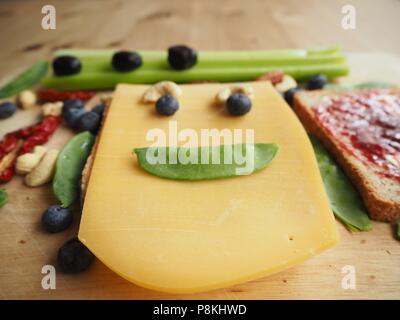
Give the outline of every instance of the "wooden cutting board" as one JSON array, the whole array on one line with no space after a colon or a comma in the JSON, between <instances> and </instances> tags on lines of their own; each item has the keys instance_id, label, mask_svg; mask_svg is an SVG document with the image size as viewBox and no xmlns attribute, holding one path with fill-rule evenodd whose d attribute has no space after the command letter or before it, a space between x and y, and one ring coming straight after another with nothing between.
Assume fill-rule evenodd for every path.
<instances>
[{"instance_id":1,"label":"wooden cutting board","mask_svg":"<svg viewBox=\"0 0 400 320\"><path fill-rule=\"evenodd\" d=\"M57 250L65 241L75 236L79 227L80 213L76 210L74 226L60 234L50 234L43 231L40 227L41 214L48 206L56 202L49 186L34 188L24 187L21 177L17 177L4 186L9 194L9 203L0 210L0 298L5 299L400 299L400 241L395 240L392 226L383 223L373 222L373 231L361 233L353 233L344 228L341 223L337 223L341 238L340 243L335 247L291 269L269 277L228 288L205 293L184 295L160 293L144 289L132 284L118 276L97 260L87 271L76 275L56 274L56 289L43 289L41 283L44 276L41 272L44 265L56 265ZM350 55L351 74L343 82L382 81L400 83L400 58L386 53L356 53ZM7 120L0 121L0 138L7 132L35 122L40 110L18 111L16 115ZM60 148L74 134L67 128L61 127L48 143L49 147ZM355 267L355 289L344 289L341 284L348 265Z\"/></svg>"}]
</instances>

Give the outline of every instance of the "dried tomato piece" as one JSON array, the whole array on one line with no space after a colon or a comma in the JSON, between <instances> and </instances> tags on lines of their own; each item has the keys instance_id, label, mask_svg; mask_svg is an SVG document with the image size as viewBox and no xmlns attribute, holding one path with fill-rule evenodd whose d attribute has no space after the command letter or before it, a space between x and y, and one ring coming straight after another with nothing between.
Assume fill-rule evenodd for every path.
<instances>
[{"instance_id":1,"label":"dried tomato piece","mask_svg":"<svg viewBox=\"0 0 400 320\"><path fill-rule=\"evenodd\" d=\"M89 91L60 91L52 89L41 89L37 91L37 93L38 97L41 102L49 102L64 101L70 99L79 99L83 101L86 101L92 98L95 94L95 92Z\"/></svg>"},{"instance_id":2,"label":"dried tomato piece","mask_svg":"<svg viewBox=\"0 0 400 320\"><path fill-rule=\"evenodd\" d=\"M2 173L0 175L0 182L4 182L2 183L9 182L11 180L14 174L14 165L13 165L8 168L4 169Z\"/></svg>"}]
</instances>

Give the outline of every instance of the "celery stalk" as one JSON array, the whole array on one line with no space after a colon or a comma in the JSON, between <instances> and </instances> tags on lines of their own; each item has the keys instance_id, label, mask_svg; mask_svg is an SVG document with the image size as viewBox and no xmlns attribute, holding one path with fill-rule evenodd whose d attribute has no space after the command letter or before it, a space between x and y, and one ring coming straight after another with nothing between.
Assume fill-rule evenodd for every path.
<instances>
[{"instance_id":1,"label":"celery stalk","mask_svg":"<svg viewBox=\"0 0 400 320\"><path fill-rule=\"evenodd\" d=\"M205 57L205 53L199 53L199 61L195 67L196 69L203 68L214 68L259 67L266 67L275 66L277 70L283 67L288 66L320 64L329 64L344 63L346 60L346 56L342 53L338 53L327 55L317 55L293 57L283 57L279 56L269 57L261 57L257 55L239 56L225 59L224 56L217 55L212 58L208 57ZM114 71L111 65L111 58L107 59L101 58L89 58L85 57L81 59L83 67L82 72L110 72ZM140 68L141 70L148 69L161 69L170 70L165 54L162 58L158 59L147 58L143 60L143 64Z\"/></svg>"},{"instance_id":2,"label":"celery stalk","mask_svg":"<svg viewBox=\"0 0 400 320\"><path fill-rule=\"evenodd\" d=\"M81 72L79 75L59 77L48 77L43 80L42 84L47 87L62 90L110 89L119 83L154 83L163 80L170 80L179 83L200 80L207 80L223 82L244 81L254 80L258 76L277 69L277 66L254 66L252 67L233 67L211 68L194 68L184 71L177 71L169 69L145 69L139 68L133 72L123 73L107 71L97 72ZM346 75L348 72L348 67L346 63L332 63L330 64L296 65L280 65L279 69L299 80L306 79L316 74L320 73L324 74L329 78L333 78Z\"/></svg>"},{"instance_id":3,"label":"celery stalk","mask_svg":"<svg viewBox=\"0 0 400 320\"><path fill-rule=\"evenodd\" d=\"M269 50L247 51L201 51L198 53L204 55L204 59L214 59L218 57L229 60L244 57L246 60L249 56L254 57L266 58L275 57L303 57L309 55L323 55L339 53L341 51L340 47L320 47L322 48L300 49L291 49ZM114 49L62 49L55 51L54 56L71 55L81 58L92 58L109 59L116 50ZM167 51L142 50L138 50L142 57L148 59L157 59L166 57Z\"/></svg>"},{"instance_id":4,"label":"celery stalk","mask_svg":"<svg viewBox=\"0 0 400 320\"><path fill-rule=\"evenodd\" d=\"M223 82L253 80L258 76L274 70L281 70L299 80L306 79L321 72L331 78L347 74L346 56L341 52L339 47L322 47L324 48L275 50L263 51L199 51L198 56L198 62L192 69L184 71L176 71L171 69L167 62L167 51L139 51L143 59L143 65L135 71L124 73L114 71L111 65L111 58L115 50L111 49L102 50L66 49L56 51L54 56L67 55L74 55L80 59L83 67L80 74L66 77L48 77L42 82L45 86L57 89L66 90L93 89L107 89L112 88L119 83L152 83L163 80L169 80L177 82L188 82L198 80L211 80Z\"/></svg>"}]
</instances>

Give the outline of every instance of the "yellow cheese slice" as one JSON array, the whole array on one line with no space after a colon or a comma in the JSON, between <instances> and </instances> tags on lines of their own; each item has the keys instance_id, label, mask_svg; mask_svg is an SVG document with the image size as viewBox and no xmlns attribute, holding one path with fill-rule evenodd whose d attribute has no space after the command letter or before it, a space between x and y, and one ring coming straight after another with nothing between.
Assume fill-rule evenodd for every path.
<instances>
[{"instance_id":1,"label":"yellow cheese slice","mask_svg":"<svg viewBox=\"0 0 400 320\"><path fill-rule=\"evenodd\" d=\"M79 234L79 239L108 267L126 279L143 287L166 292L186 293L204 291L224 287L265 276L285 269L334 245L338 239L334 218L327 199L311 145L303 128L290 108L268 82L250 83L254 90L253 107L249 113L240 117L229 116L223 108L214 105L214 96L228 84L182 85L183 95L179 98L180 108L171 118L156 115L154 105L141 103L142 95L148 87L140 85L119 85L116 90L99 141L85 199ZM153 128L160 128L168 132L170 120L177 120L178 129L192 128L198 132L203 128L255 129L255 142L278 144L279 150L274 160L263 170L252 175L212 181L179 181L163 179L149 174L139 167L136 156L132 155L132 148L150 146L152 142L146 141L146 133Z\"/></svg>"}]
</instances>

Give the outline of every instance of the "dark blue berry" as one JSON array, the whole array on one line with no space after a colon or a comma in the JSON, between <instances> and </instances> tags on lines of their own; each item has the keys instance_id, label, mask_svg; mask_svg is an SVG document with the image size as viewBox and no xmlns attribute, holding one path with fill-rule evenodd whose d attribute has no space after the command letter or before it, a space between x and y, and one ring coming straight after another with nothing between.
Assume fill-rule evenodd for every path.
<instances>
[{"instance_id":1,"label":"dark blue berry","mask_svg":"<svg viewBox=\"0 0 400 320\"><path fill-rule=\"evenodd\" d=\"M73 220L73 216L72 211L68 208L63 208L58 205L52 205L48 209L44 211L41 221L43 227L49 232L54 233L62 231L68 228L71 224Z\"/></svg>"},{"instance_id":2,"label":"dark blue berry","mask_svg":"<svg viewBox=\"0 0 400 320\"><path fill-rule=\"evenodd\" d=\"M247 96L243 94L239 93L235 93L230 96L226 102L227 110L228 108L229 113L236 116L243 115L249 112L252 106L252 104L251 99Z\"/></svg>"},{"instance_id":3,"label":"dark blue berry","mask_svg":"<svg viewBox=\"0 0 400 320\"><path fill-rule=\"evenodd\" d=\"M78 120L77 128L81 131L88 131L92 133L92 134L96 134L100 126L101 121L101 117L98 113L91 111L84 113Z\"/></svg>"},{"instance_id":4,"label":"dark blue berry","mask_svg":"<svg viewBox=\"0 0 400 320\"><path fill-rule=\"evenodd\" d=\"M321 74L317 75L316 75L309 79L308 83L307 84L307 89L309 90L313 90L322 89L328 82L327 78L325 75Z\"/></svg>"},{"instance_id":5,"label":"dark blue berry","mask_svg":"<svg viewBox=\"0 0 400 320\"><path fill-rule=\"evenodd\" d=\"M91 110L91 111L96 113L100 115L101 117L103 114L105 109L105 105L102 103L97 105Z\"/></svg>"},{"instance_id":6,"label":"dark blue berry","mask_svg":"<svg viewBox=\"0 0 400 320\"><path fill-rule=\"evenodd\" d=\"M10 117L16 112L17 108L15 104L11 102L2 102L4 103L0 103L0 119L4 119Z\"/></svg>"},{"instance_id":7,"label":"dark blue berry","mask_svg":"<svg viewBox=\"0 0 400 320\"><path fill-rule=\"evenodd\" d=\"M194 66L197 62L197 52L192 48L182 45L176 45L178 46L173 46L168 49L168 61L171 67L176 70L183 70L188 69Z\"/></svg>"},{"instance_id":8,"label":"dark blue berry","mask_svg":"<svg viewBox=\"0 0 400 320\"><path fill-rule=\"evenodd\" d=\"M294 88L288 89L288 90L284 92L283 97L288 104L290 105L288 106L293 106L294 96L296 93L297 92L301 90L297 87Z\"/></svg>"},{"instance_id":9,"label":"dark blue berry","mask_svg":"<svg viewBox=\"0 0 400 320\"><path fill-rule=\"evenodd\" d=\"M64 116L65 115L68 109L83 109L84 107L84 103L79 99L68 99L64 101L63 106L62 112Z\"/></svg>"},{"instance_id":10,"label":"dark blue berry","mask_svg":"<svg viewBox=\"0 0 400 320\"><path fill-rule=\"evenodd\" d=\"M125 72L134 70L138 68L142 65L142 59L140 55L136 52L132 51L119 51L114 54L112 58L112 65L114 69L121 72Z\"/></svg>"},{"instance_id":11,"label":"dark blue berry","mask_svg":"<svg viewBox=\"0 0 400 320\"><path fill-rule=\"evenodd\" d=\"M159 114L167 116L173 115L179 108L179 104L177 99L173 96L169 95L164 95L157 100L156 105L156 109Z\"/></svg>"},{"instance_id":12,"label":"dark blue berry","mask_svg":"<svg viewBox=\"0 0 400 320\"><path fill-rule=\"evenodd\" d=\"M60 56L54 59L53 62L53 70L55 75L58 76L63 76L77 74L80 72L82 67L79 59L73 56L69 56L68 55L64 56Z\"/></svg>"},{"instance_id":13,"label":"dark blue berry","mask_svg":"<svg viewBox=\"0 0 400 320\"><path fill-rule=\"evenodd\" d=\"M94 259L94 255L90 252L88 248L81 243L78 239L73 239L68 241L59 249L58 254L57 260L58 264L63 272L68 273L78 273L83 271L88 268Z\"/></svg>"},{"instance_id":14,"label":"dark blue berry","mask_svg":"<svg viewBox=\"0 0 400 320\"><path fill-rule=\"evenodd\" d=\"M68 126L74 129L77 129L78 127L78 121L83 114L85 114L85 110L82 108L83 109L74 108L70 108L68 109L67 109L64 115L64 119Z\"/></svg>"}]
</instances>

